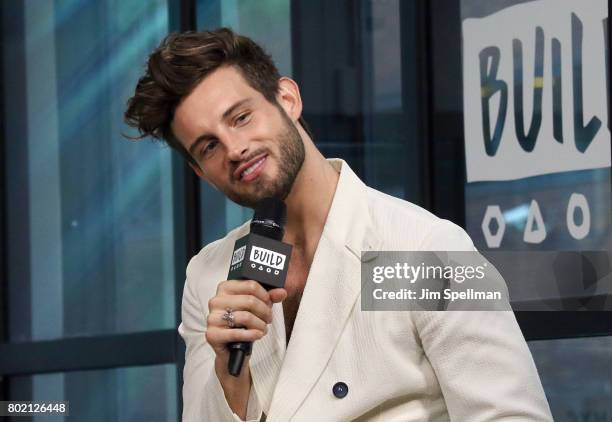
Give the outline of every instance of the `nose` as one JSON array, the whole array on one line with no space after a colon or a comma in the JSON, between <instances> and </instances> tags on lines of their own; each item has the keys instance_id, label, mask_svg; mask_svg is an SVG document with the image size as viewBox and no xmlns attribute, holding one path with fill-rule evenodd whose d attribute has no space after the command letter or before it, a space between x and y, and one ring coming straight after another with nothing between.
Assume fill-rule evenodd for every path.
<instances>
[{"instance_id":1,"label":"nose","mask_svg":"<svg viewBox=\"0 0 612 422\"><path fill-rule=\"evenodd\" d=\"M226 144L228 153L228 159L231 161L240 161L245 158L248 154L249 148L249 142L245 137L234 135L227 136L226 140Z\"/></svg>"}]
</instances>

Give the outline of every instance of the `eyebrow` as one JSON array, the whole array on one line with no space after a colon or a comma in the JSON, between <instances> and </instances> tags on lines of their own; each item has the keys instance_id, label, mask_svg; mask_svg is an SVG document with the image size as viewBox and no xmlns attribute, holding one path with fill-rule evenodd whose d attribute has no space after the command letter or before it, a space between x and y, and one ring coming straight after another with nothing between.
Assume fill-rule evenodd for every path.
<instances>
[{"instance_id":1,"label":"eyebrow","mask_svg":"<svg viewBox=\"0 0 612 422\"><path fill-rule=\"evenodd\" d=\"M226 110L222 115L222 119L225 120L238 108L251 101L253 98L247 98L239 101L235 103ZM199 136L192 144L189 148L189 153L194 156L194 152L198 145L207 140L213 139L216 137L212 135L207 133Z\"/></svg>"}]
</instances>

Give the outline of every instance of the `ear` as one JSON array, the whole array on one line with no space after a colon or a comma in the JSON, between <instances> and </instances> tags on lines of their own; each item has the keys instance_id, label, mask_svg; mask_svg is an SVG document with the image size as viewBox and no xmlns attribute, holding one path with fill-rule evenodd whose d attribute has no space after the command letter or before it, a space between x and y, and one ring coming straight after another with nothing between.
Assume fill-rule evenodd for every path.
<instances>
[{"instance_id":1,"label":"ear","mask_svg":"<svg viewBox=\"0 0 612 422\"><path fill-rule=\"evenodd\" d=\"M206 179L200 167L190 162L188 162L189 165L194 172L195 172L198 177L206 181Z\"/></svg>"},{"instance_id":2,"label":"ear","mask_svg":"<svg viewBox=\"0 0 612 422\"><path fill-rule=\"evenodd\" d=\"M279 90L277 94L277 101L285 111L288 116L295 122L299 119L302 113L302 102L298 85L294 80L284 76L279 79Z\"/></svg>"}]
</instances>

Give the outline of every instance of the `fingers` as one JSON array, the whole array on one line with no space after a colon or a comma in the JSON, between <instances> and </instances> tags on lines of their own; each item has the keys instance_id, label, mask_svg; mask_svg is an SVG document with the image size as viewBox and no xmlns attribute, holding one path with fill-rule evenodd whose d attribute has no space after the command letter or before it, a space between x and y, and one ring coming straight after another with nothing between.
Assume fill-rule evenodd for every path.
<instances>
[{"instance_id":1,"label":"fingers","mask_svg":"<svg viewBox=\"0 0 612 422\"><path fill-rule=\"evenodd\" d=\"M208 301L209 311L207 321L206 339L217 353L226 353L225 345L230 342L251 342L259 339L267 333L267 324L272 323L272 305L283 301L287 296L286 290L278 288L267 291L258 283L252 280L228 280L219 283L216 295ZM232 310L234 327L239 329L232 329L223 317L228 308Z\"/></svg>"},{"instance_id":2,"label":"fingers","mask_svg":"<svg viewBox=\"0 0 612 422\"><path fill-rule=\"evenodd\" d=\"M267 323L262 320L251 313L246 311L233 311L234 321L234 327L258 330L265 334L267 331ZM223 319L225 312L216 311L216 312L209 315L208 326L210 327L231 328L228 323L228 322Z\"/></svg>"},{"instance_id":3,"label":"fingers","mask_svg":"<svg viewBox=\"0 0 612 422\"><path fill-rule=\"evenodd\" d=\"M261 338L265 335L262 331L253 329L229 329L218 327L209 327L206 332L206 341L213 346L224 348L226 343L233 342L251 342Z\"/></svg>"},{"instance_id":4,"label":"fingers","mask_svg":"<svg viewBox=\"0 0 612 422\"><path fill-rule=\"evenodd\" d=\"M219 283L217 290L217 296L228 295L251 295L256 297L263 302L271 306L271 301L268 292L257 282L253 280L229 280Z\"/></svg>"},{"instance_id":5,"label":"fingers","mask_svg":"<svg viewBox=\"0 0 612 422\"><path fill-rule=\"evenodd\" d=\"M271 305L268 305L255 296L243 295L230 295L226 296L216 296L209 301L209 306L210 314L221 311L223 314L228 308L234 311L248 311L260 319L268 323L272 322L272 312Z\"/></svg>"}]
</instances>

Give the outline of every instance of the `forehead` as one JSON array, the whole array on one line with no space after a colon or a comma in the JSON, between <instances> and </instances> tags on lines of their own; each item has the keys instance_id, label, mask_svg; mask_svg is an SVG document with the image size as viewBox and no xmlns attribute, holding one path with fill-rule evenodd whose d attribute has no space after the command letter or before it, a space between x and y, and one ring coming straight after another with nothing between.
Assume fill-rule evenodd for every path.
<instances>
[{"instance_id":1,"label":"forehead","mask_svg":"<svg viewBox=\"0 0 612 422\"><path fill-rule=\"evenodd\" d=\"M214 130L215 126L221 123L223 113L234 104L243 99L252 98L257 101L263 99L263 95L249 85L241 74L233 67L223 67L216 70L201 81L190 94L181 101L176 109L171 125L174 133L183 144L188 144L203 132Z\"/></svg>"}]
</instances>

